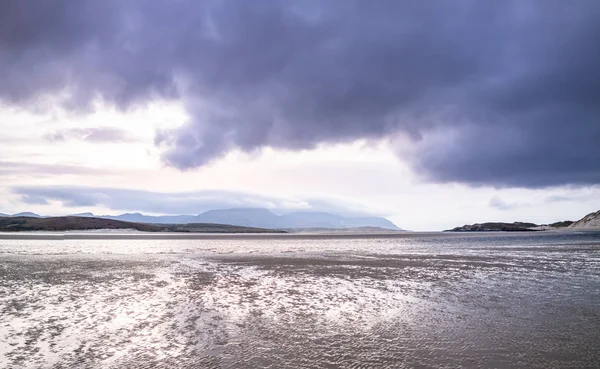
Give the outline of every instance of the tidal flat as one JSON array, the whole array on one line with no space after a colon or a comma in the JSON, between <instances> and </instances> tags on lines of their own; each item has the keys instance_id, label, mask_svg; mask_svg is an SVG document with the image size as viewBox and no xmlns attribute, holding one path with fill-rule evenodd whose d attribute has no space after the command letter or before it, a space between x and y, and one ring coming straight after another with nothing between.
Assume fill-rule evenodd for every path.
<instances>
[{"instance_id":1,"label":"tidal flat","mask_svg":"<svg viewBox=\"0 0 600 369\"><path fill-rule=\"evenodd\" d=\"M515 234L495 233L474 234L328 235L177 238L110 236L59 238L17 235L0 239L0 368L372 368L600 368L600 232L541 232Z\"/></svg>"}]
</instances>

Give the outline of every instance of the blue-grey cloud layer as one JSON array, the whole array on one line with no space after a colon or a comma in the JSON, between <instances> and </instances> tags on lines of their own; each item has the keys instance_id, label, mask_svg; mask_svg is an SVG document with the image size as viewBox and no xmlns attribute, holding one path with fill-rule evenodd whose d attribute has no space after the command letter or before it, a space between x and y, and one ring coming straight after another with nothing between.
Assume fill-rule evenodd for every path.
<instances>
[{"instance_id":1,"label":"blue-grey cloud layer","mask_svg":"<svg viewBox=\"0 0 600 369\"><path fill-rule=\"evenodd\" d=\"M30 105L42 94L67 88L72 93L63 103L72 109L88 109L92 100L100 97L123 108L157 98L181 99L192 119L182 128L157 134L157 144L164 146L164 162L182 169L200 166L234 148L250 151L266 146L299 149L325 142L340 142L363 138L378 138L404 131L417 144L409 158L415 169L433 181L534 187L565 184L600 184L600 2L594 0L438 1L185 1L170 2L125 0L28 2L11 0L0 1L0 99L13 104Z\"/></svg>"},{"instance_id":2,"label":"blue-grey cloud layer","mask_svg":"<svg viewBox=\"0 0 600 369\"><path fill-rule=\"evenodd\" d=\"M30 175L33 173L38 177L54 177L58 175L107 175L116 174L119 172L114 170L63 164L52 164L32 163L9 161L0 160L0 174L5 178L8 176L20 176L24 174Z\"/></svg>"},{"instance_id":3,"label":"blue-grey cloud layer","mask_svg":"<svg viewBox=\"0 0 600 369\"><path fill-rule=\"evenodd\" d=\"M23 203L33 205L42 205L47 204L51 201L58 201L67 207L79 207L88 208L99 206L111 209L115 211L137 211L162 214L197 214L208 210L236 208L267 208L277 213L285 213L295 211L305 211L330 212L342 215L356 216L363 215L375 215L354 204L346 204L337 200L321 198L288 198L262 195L233 191L209 190L189 192L158 192L113 188L66 186L18 186L10 188L13 193L20 196Z\"/></svg>"}]
</instances>

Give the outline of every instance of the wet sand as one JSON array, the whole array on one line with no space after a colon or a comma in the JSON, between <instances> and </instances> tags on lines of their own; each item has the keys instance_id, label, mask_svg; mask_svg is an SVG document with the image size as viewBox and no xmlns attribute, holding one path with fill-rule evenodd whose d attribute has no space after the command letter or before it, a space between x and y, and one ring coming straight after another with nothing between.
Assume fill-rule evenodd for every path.
<instances>
[{"instance_id":1,"label":"wet sand","mask_svg":"<svg viewBox=\"0 0 600 369\"><path fill-rule=\"evenodd\" d=\"M576 233L451 235L436 234L383 237L379 235L334 237L255 237L191 239L0 239L0 367L17 368L459 368L600 368L600 233Z\"/></svg>"}]
</instances>

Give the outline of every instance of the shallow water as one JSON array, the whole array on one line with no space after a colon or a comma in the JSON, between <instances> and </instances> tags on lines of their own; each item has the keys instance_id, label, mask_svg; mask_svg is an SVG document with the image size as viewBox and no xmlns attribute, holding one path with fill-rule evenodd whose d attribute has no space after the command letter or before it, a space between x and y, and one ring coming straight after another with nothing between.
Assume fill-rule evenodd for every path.
<instances>
[{"instance_id":1,"label":"shallow water","mask_svg":"<svg viewBox=\"0 0 600 369\"><path fill-rule=\"evenodd\" d=\"M129 239L88 235L60 240L38 235L25 239L0 239L0 367L14 368L454 368L587 368L600 367L600 232L575 233L479 234L430 234L350 236L245 236L190 239L133 236Z\"/></svg>"}]
</instances>

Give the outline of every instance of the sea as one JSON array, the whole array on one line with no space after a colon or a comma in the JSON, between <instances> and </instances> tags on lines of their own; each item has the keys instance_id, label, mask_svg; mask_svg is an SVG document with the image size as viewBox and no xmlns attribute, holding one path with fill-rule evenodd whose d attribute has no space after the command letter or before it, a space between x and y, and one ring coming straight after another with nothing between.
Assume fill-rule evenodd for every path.
<instances>
[{"instance_id":1,"label":"sea","mask_svg":"<svg viewBox=\"0 0 600 369\"><path fill-rule=\"evenodd\" d=\"M325 234L256 235L98 234L0 234L0 368L600 368L600 232Z\"/></svg>"}]
</instances>

